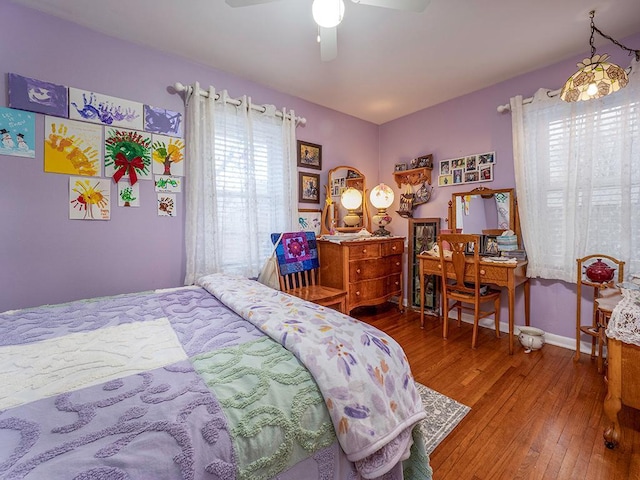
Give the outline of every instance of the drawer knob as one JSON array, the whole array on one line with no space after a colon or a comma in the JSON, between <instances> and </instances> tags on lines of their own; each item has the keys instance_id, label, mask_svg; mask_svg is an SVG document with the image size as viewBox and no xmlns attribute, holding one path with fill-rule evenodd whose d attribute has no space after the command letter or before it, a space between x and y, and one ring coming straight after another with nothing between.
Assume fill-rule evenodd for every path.
<instances>
[{"instance_id":1,"label":"drawer knob","mask_svg":"<svg viewBox=\"0 0 640 480\"><path fill-rule=\"evenodd\" d=\"M398 248L394 245L392 248L393 251L394 249L394 251Z\"/></svg>"},{"instance_id":2,"label":"drawer knob","mask_svg":"<svg viewBox=\"0 0 640 480\"><path fill-rule=\"evenodd\" d=\"M486 273L487 272L483 269L480 270L480 275L485 275Z\"/></svg>"},{"instance_id":3,"label":"drawer knob","mask_svg":"<svg viewBox=\"0 0 640 480\"><path fill-rule=\"evenodd\" d=\"M396 262L396 266L399 266L400 264L400 262Z\"/></svg>"},{"instance_id":4,"label":"drawer knob","mask_svg":"<svg viewBox=\"0 0 640 480\"><path fill-rule=\"evenodd\" d=\"M358 268L356 271L356 273L360 274L361 273L361 269Z\"/></svg>"},{"instance_id":5,"label":"drawer knob","mask_svg":"<svg viewBox=\"0 0 640 480\"><path fill-rule=\"evenodd\" d=\"M399 285L399 282L397 281L396 280L395 285Z\"/></svg>"},{"instance_id":6,"label":"drawer knob","mask_svg":"<svg viewBox=\"0 0 640 480\"><path fill-rule=\"evenodd\" d=\"M367 251L367 249L365 248L363 248L362 253L366 253Z\"/></svg>"},{"instance_id":7,"label":"drawer knob","mask_svg":"<svg viewBox=\"0 0 640 480\"><path fill-rule=\"evenodd\" d=\"M355 294L356 296L360 296L360 291L356 291Z\"/></svg>"}]
</instances>

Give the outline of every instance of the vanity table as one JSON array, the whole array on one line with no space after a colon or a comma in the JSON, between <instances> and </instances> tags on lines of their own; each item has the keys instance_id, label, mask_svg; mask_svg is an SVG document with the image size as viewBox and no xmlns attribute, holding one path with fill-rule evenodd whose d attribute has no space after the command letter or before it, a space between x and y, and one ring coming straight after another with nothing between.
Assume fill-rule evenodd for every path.
<instances>
[{"instance_id":1,"label":"vanity table","mask_svg":"<svg viewBox=\"0 0 640 480\"><path fill-rule=\"evenodd\" d=\"M452 199L449 203L449 212L448 225L453 228L462 229L464 233L482 233L486 231L496 234L502 230L510 229L516 232L520 247L520 237L515 193L513 189L505 189L493 190L481 187L472 191L452 194ZM515 263L480 261L481 268L480 273L482 283L490 284L507 289L509 317L508 321L509 337L509 353L513 355L514 343L515 309L515 298L517 286L523 285L525 316L525 325L530 325L530 289L529 280L526 276L527 260L519 260ZM420 289L424 288L425 275L441 275L439 257L423 253L418 255L419 263ZM424 305L422 300L420 307L421 319L421 325L424 325ZM472 211L483 218L471 218L466 214ZM469 281L473 281L469 264ZM455 278L452 270L448 277ZM500 196L496 202L496 195Z\"/></svg>"},{"instance_id":2,"label":"vanity table","mask_svg":"<svg viewBox=\"0 0 640 480\"><path fill-rule=\"evenodd\" d=\"M396 295L399 299L399 310L403 310L402 302L403 294L403 263L404 237L368 237L361 240L350 240L337 243L333 241L317 239L320 268L320 283L325 286L333 287L347 291L346 306L345 313L349 314L355 308L361 306L370 306L382 304Z\"/></svg>"}]
</instances>

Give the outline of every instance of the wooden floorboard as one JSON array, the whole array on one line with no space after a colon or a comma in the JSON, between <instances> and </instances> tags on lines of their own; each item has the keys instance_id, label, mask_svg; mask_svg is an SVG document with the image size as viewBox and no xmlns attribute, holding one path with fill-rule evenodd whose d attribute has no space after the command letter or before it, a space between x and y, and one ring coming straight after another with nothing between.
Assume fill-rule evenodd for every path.
<instances>
[{"instance_id":1,"label":"wooden floorboard","mask_svg":"<svg viewBox=\"0 0 640 480\"><path fill-rule=\"evenodd\" d=\"M471 326L464 323L459 329L451 319L448 340L441 339L441 321L433 317L426 317L424 330L420 328L419 314L409 309L401 314L393 304L355 310L352 315L390 334L404 348L417 381L470 407L471 411L435 450L430 457L435 480L555 479L598 480L640 480L640 411L624 406L619 416L622 427L622 442L615 450L605 448L602 434L607 422L603 409L606 387L603 376L597 373L597 364L584 353L579 363L573 360L574 351L546 344L541 350L526 354L517 342L514 355L508 355L508 338L504 333L496 340L494 330L481 328L478 337L478 349L471 350Z\"/></svg>"}]
</instances>

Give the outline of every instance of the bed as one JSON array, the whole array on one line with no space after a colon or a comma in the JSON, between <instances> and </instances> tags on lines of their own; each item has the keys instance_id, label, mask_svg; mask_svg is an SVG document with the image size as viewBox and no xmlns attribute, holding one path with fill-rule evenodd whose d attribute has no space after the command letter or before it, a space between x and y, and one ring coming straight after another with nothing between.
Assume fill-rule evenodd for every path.
<instances>
[{"instance_id":1,"label":"bed","mask_svg":"<svg viewBox=\"0 0 640 480\"><path fill-rule=\"evenodd\" d=\"M195 286L93 299L0 313L0 479L170 479L291 479L425 479L432 478L423 440L414 427L426 416L403 350L393 339L372 326L241 277L218 274L202 277Z\"/></svg>"}]
</instances>

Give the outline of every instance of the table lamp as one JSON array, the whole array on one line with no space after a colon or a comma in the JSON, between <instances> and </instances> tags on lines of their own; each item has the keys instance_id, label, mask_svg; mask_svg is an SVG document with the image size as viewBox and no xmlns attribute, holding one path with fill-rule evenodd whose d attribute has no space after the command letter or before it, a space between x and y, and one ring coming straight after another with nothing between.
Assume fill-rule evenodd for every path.
<instances>
[{"instance_id":1,"label":"table lamp","mask_svg":"<svg viewBox=\"0 0 640 480\"><path fill-rule=\"evenodd\" d=\"M391 216L386 211L392 204L394 200L394 194L392 189L383 183L381 183L372 189L370 196L371 204L378 209L377 214L372 217L372 221L379 226L379 229L372 233L375 236L389 236L390 232L384 228L387 225L392 221Z\"/></svg>"},{"instance_id":2,"label":"table lamp","mask_svg":"<svg viewBox=\"0 0 640 480\"><path fill-rule=\"evenodd\" d=\"M360 222L360 217L356 211L361 206L363 198L361 192L353 187L345 189L340 198L341 203L348 211L347 215L344 216L343 220L346 226L352 227L357 226Z\"/></svg>"}]
</instances>

